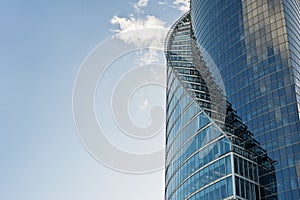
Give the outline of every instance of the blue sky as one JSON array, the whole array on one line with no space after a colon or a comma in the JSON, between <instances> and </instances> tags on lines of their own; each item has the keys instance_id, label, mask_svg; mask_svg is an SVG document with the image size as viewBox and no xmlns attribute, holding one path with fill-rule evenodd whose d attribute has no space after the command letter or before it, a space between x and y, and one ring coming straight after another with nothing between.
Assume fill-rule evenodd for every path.
<instances>
[{"instance_id":1,"label":"blue sky","mask_svg":"<svg viewBox=\"0 0 300 200\"><path fill-rule=\"evenodd\" d=\"M82 62L94 47L114 34L113 30L123 31L119 22L112 26L111 19L115 16L125 20L133 19L143 21L148 14L165 23L165 27L169 27L182 13L179 9L180 3L176 6L173 1L160 1L149 0L146 6L137 10L133 5L138 1L111 0L93 1L74 0L52 1L28 1L12 0L10 1L1 1L0 12L0 22L1 26L0 39L0 90L1 94L0 107L1 118L0 137L0 199L13 200L21 199L28 200L57 200L106 199L143 200L163 199L164 184L163 179L163 171L142 175L136 175L120 173L103 166L89 155L81 143L77 133L73 118L72 105L72 98L73 86L77 73Z\"/></svg>"}]
</instances>

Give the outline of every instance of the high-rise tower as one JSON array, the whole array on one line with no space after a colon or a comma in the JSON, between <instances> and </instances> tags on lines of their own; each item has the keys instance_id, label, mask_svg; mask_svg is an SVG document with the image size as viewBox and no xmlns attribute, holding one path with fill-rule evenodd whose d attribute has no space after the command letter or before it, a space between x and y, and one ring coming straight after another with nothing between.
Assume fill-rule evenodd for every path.
<instances>
[{"instance_id":1,"label":"high-rise tower","mask_svg":"<svg viewBox=\"0 0 300 200\"><path fill-rule=\"evenodd\" d=\"M220 88L210 72L195 42L191 22L190 13L186 13L173 27L169 33L166 46L166 53L168 64L168 71L167 116L166 189L166 199L227 199L245 198L250 199L259 199L267 193L274 194L276 189L271 183L275 182L273 162L241 121L232 108L231 104L227 102Z\"/></svg>"},{"instance_id":2,"label":"high-rise tower","mask_svg":"<svg viewBox=\"0 0 300 200\"><path fill-rule=\"evenodd\" d=\"M166 55L168 63L167 84L168 88L167 97L166 187L166 199L281 199L299 199L300 167L299 118L300 92L299 88L300 44L300 4L298 0L191 0L191 11L183 16L170 30L166 43Z\"/></svg>"}]
</instances>

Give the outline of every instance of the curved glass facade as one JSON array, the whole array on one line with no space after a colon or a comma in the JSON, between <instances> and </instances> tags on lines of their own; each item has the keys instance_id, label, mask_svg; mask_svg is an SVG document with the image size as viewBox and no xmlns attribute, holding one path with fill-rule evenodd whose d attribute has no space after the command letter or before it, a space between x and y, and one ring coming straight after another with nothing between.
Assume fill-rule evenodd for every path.
<instances>
[{"instance_id":1,"label":"curved glass facade","mask_svg":"<svg viewBox=\"0 0 300 200\"><path fill-rule=\"evenodd\" d=\"M237 199L260 199L267 193L275 193L274 188L270 183L275 182L273 162L245 126L232 108L230 103L226 101L224 94L214 78L202 56L203 54L197 46L193 32L190 13L186 13L172 28L168 34L166 46L167 68L167 109L166 132L166 182L165 200L173 200L190 199L194 200Z\"/></svg>"},{"instance_id":2,"label":"curved glass facade","mask_svg":"<svg viewBox=\"0 0 300 200\"><path fill-rule=\"evenodd\" d=\"M276 177L269 183L270 189L261 189L261 199L300 199L300 139L299 135L300 127L299 119L300 103L300 67L300 4L298 0L191 0L191 20L197 43L203 58L209 70L216 66L221 74L221 80L224 85L224 92L227 99L232 105L243 123L267 152L271 159L276 161L275 169ZM260 175L260 185L265 184L268 174L264 171Z\"/></svg>"},{"instance_id":3,"label":"curved glass facade","mask_svg":"<svg viewBox=\"0 0 300 200\"><path fill-rule=\"evenodd\" d=\"M193 64L191 30L190 15L187 14L178 21L169 34L167 51L168 65L167 75L168 75L167 84L169 89L167 96L167 137L166 168L166 199L206 199L209 195L211 199L220 197L225 198L229 197L233 195L232 179L231 156L230 152L231 148L229 141L220 129L214 124L210 118L203 110L210 110L208 88ZM200 181L200 177L207 177Z\"/></svg>"}]
</instances>

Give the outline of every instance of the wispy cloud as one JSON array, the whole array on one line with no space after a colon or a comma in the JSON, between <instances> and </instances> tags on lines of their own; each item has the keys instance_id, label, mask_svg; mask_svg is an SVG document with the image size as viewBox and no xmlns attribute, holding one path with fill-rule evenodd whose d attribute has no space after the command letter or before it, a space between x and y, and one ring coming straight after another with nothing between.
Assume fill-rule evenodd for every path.
<instances>
[{"instance_id":1,"label":"wispy cloud","mask_svg":"<svg viewBox=\"0 0 300 200\"><path fill-rule=\"evenodd\" d=\"M167 30L166 26L165 28L165 23L156 17L154 16L148 15L144 18L136 18L132 15L128 17L122 17L114 16L111 20L111 24L115 26L114 32L120 33L124 33L128 32L128 34L120 34L119 39L127 43L132 44L138 47L146 46L147 45L151 46L152 45L157 45L161 44L161 33L159 33L155 32L159 29L163 32ZM130 31L134 31L134 34L130 34Z\"/></svg>"},{"instance_id":2,"label":"wispy cloud","mask_svg":"<svg viewBox=\"0 0 300 200\"><path fill-rule=\"evenodd\" d=\"M167 5L169 3L166 1L158 1L158 4L161 5Z\"/></svg>"},{"instance_id":3,"label":"wispy cloud","mask_svg":"<svg viewBox=\"0 0 300 200\"><path fill-rule=\"evenodd\" d=\"M144 99L143 103L139 105L139 109L142 111L144 111L148 108L149 102L149 100L148 99Z\"/></svg>"},{"instance_id":4,"label":"wispy cloud","mask_svg":"<svg viewBox=\"0 0 300 200\"><path fill-rule=\"evenodd\" d=\"M138 48L143 47L159 47L163 48L164 39L168 30L163 21L154 16L148 15L144 18L137 18L132 15L128 17L121 17L115 16L111 19L111 23L116 28L112 31L123 34L116 35L120 40L128 44L132 44ZM140 65L144 65L151 64L155 62L159 61L158 54L157 50L151 48L140 57Z\"/></svg>"},{"instance_id":5,"label":"wispy cloud","mask_svg":"<svg viewBox=\"0 0 300 200\"><path fill-rule=\"evenodd\" d=\"M133 6L136 10L138 12L142 12L141 8L146 7L148 4L149 0L138 0L137 2L133 4Z\"/></svg>"},{"instance_id":6,"label":"wispy cloud","mask_svg":"<svg viewBox=\"0 0 300 200\"><path fill-rule=\"evenodd\" d=\"M189 9L190 5L190 1L188 0L174 0L173 3L173 7L180 11L185 12L187 12Z\"/></svg>"}]
</instances>

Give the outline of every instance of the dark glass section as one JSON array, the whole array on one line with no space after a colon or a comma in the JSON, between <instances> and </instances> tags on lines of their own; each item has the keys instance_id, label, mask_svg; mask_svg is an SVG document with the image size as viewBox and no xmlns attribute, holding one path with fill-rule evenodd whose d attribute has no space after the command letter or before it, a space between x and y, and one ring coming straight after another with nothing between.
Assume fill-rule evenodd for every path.
<instances>
[{"instance_id":1,"label":"dark glass section","mask_svg":"<svg viewBox=\"0 0 300 200\"><path fill-rule=\"evenodd\" d=\"M191 18L194 34L199 48L202 53L202 57L210 71L218 69L220 76L214 77L217 84L221 85L225 96L235 110L240 122L245 125L247 129L260 144L274 162L275 166L276 176L270 170L269 162L259 167L260 183L265 186L261 188L262 199L299 199L300 184L300 139L299 135L300 127L299 121L300 99L300 67L300 4L298 0L191 0ZM239 186L240 194L245 195L242 190ZM243 182L246 188L247 184Z\"/></svg>"}]
</instances>

